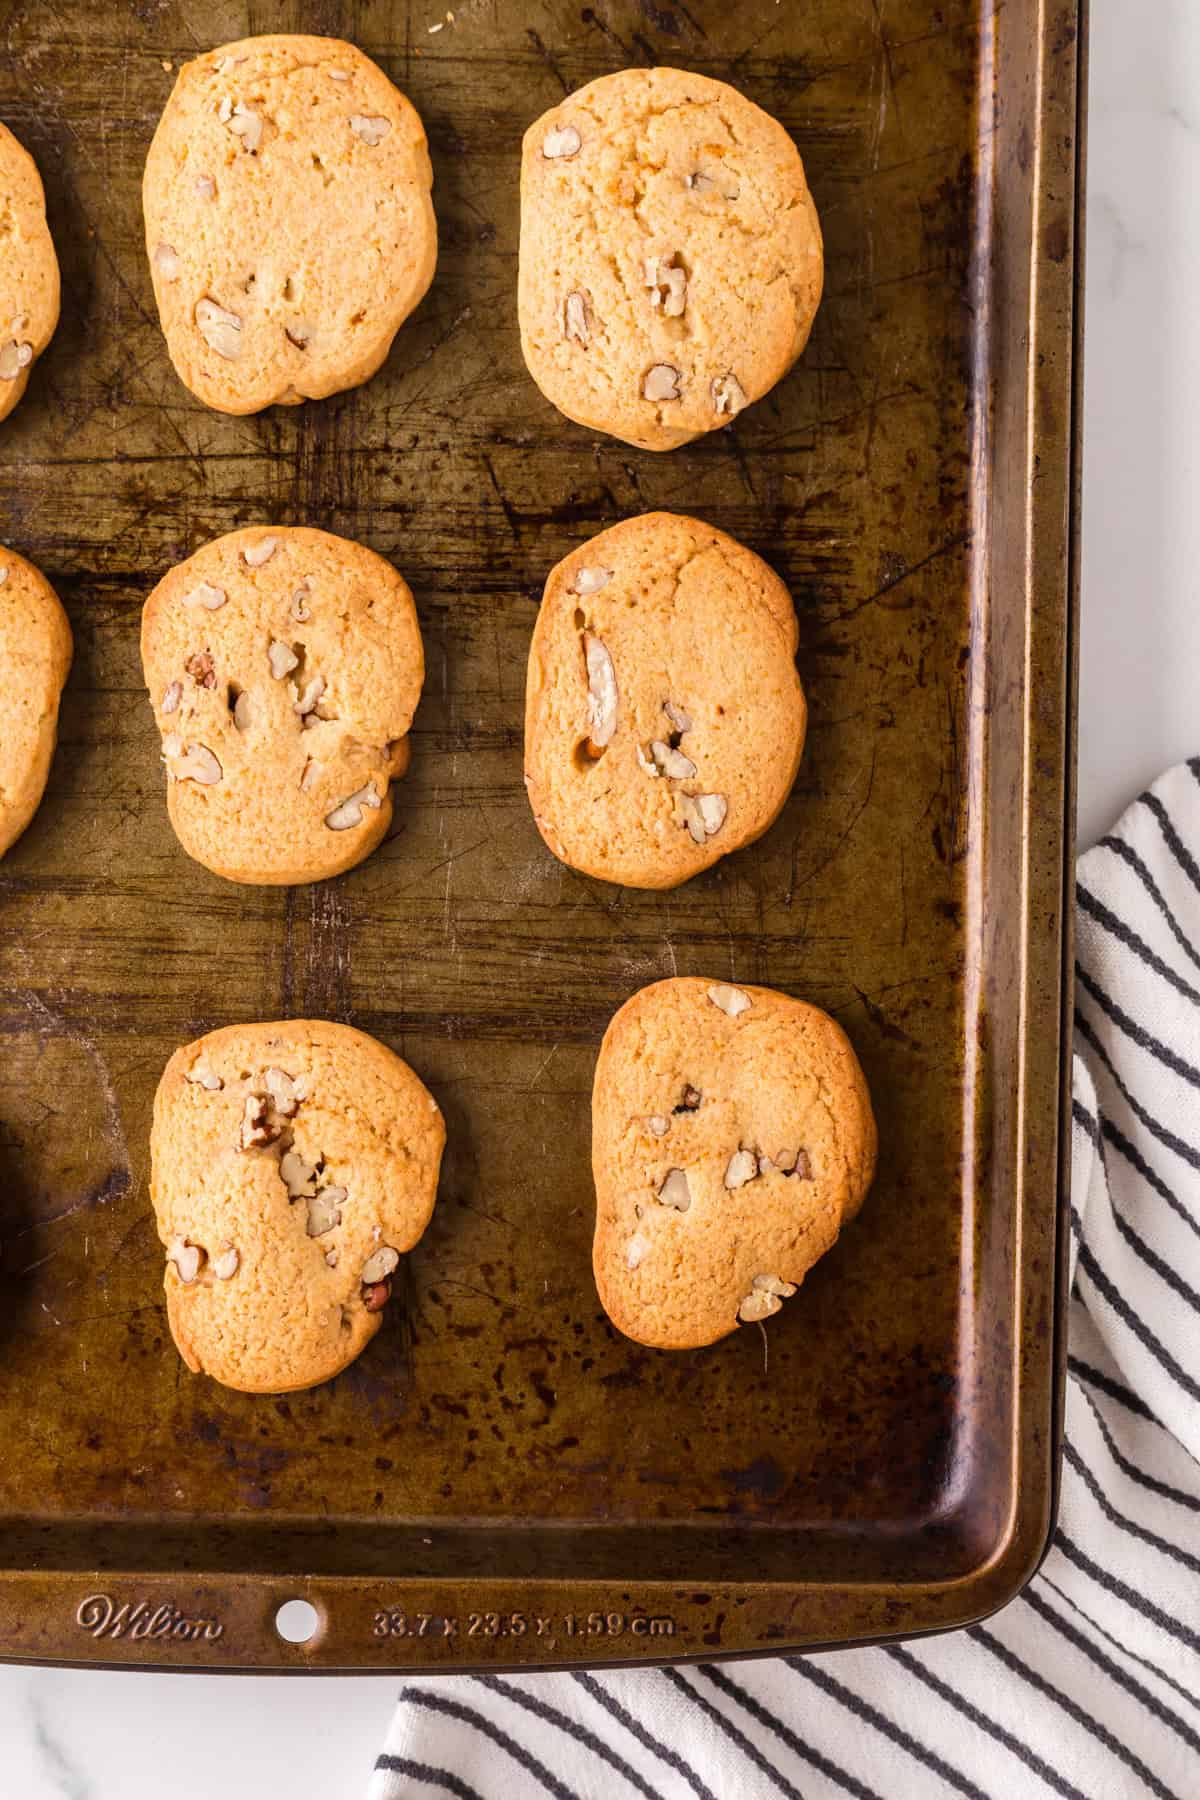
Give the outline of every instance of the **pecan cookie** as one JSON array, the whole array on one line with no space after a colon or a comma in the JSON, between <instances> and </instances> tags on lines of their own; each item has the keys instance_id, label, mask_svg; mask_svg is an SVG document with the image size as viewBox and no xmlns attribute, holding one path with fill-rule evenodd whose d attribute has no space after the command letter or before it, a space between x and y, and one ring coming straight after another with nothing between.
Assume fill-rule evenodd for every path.
<instances>
[{"instance_id":1,"label":"pecan cookie","mask_svg":"<svg viewBox=\"0 0 1200 1800\"><path fill-rule=\"evenodd\" d=\"M721 426L768 391L790 368L806 344L822 291L823 257L819 224L799 153L783 126L734 89L708 77L670 68L630 69L590 82L541 117L525 134L522 159L519 311L523 350L530 372L545 396L569 418L645 449L665 451Z\"/></svg>"},{"instance_id":2,"label":"pecan cookie","mask_svg":"<svg viewBox=\"0 0 1200 1800\"><path fill-rule=\"evenodd\" d=\"M384 837L393 813L389 784L408 768L408 732L424 680L423 648L411 592L394 567L366 548L313 528L246 528L215 540L169 572L155 587L144 608L141 638L143 668L162 738L171 821L187 853L221 876L244 883L298 884L335 875L363 860Z\"/></svg>"},{"instance_id":3,"label":"pecan cookie","mask_svg":"<svg viewBox=\"0 0 1200 1800\"><path fill-rule=\"evenodd\" d=\"M0 263L0 420L12 411L24 393L33 364L49 343L59 319L60 283L58 263L46 219L43 187L35 163L13 134L0 123L0 217L4 222L4 245Z\"/></svg>"},{"instance_id":4,"label":"pecan cookie","mask_svg":"<svg viewBox=\"0 0 1200 1800\"><path fill-rule=\"evenodd\" d=\"M593 1166L597 1204L593 1259L599 1296L607 1314L624 1334L649 1346L674 1349L700 1347L777 1312L859 1209L874 1174L877 1136L865 1079L843 1030L819 1009L770 989L676 977L637 992L614 1016L603 1039L593 1090Z\"/></svg>"},{"instance_id":5,"label":"pecan cookie","mask_svg":"<svg viewBox=\"0 0 1200 1800\"><path fill-rule=\"evenodd\" d=\"M67 617L55 593L40 571L13 551L0 547L0 680L7 698L0 724L0 857L28 826L42 798L56 741L59 699L72 662L73 644Z\"/></svg>"},{"instance_id":6,"label":"pecan cookie","mask_svg":"<svg viewBox=\"0 0 1200 1800\"><path fill-rule=\"evenodd\" d=\"M428 289L436 262L436 225L430 194L432 175L423 126L413 107L370 59L348 43L319 37L280 35L249 38L215 50L183 66L148 153L143 188L146 241L156 299L171 359L182 381L211 408L239 414L331 394L369 380L385 359L397 330Z\"/></svg>"},{"instance_id":7,"label":"pecan cookie","mask_svg":"<svg viewBox=\"0 0 1200 1800\"><path fill-rule=\"evenodd\" d=\"M794 663L799 630L786 587L759 557L720 531L688 517L659 513L627 520L598 535L558 564L549 576L531 644L527 685L525 740L526 784L538 828L555 856L586 873L635 888L672 888L762 834L778 815L795 780L804 742L807 707Z\"/></svg>"},{"instance_id":8,"label":"pecan cookie","mask_svg":"<svg viewBox=\"0 0 1200 1800\"><path fill-rule=\"evenodd\" d=\"M241 1391L275 1393L311 1387L336 1375L355 1359L378 1329L399 1259L418 1242L432 1214L446 1129L438 1105L408 1065L373 1038L346 1026L316 1020L235 1025L214 1031L174 1053L156 1091L151 1142L151 1199L167 1259L164 1281L171 1332L187 1366Z\"/></svg>"}]
</instances>

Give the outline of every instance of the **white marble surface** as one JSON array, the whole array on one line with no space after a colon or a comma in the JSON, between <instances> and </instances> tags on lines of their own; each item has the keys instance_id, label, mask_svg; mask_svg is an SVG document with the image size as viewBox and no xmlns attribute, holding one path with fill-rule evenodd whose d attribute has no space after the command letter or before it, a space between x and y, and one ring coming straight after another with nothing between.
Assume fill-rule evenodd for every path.
<instances>
[{"instance_id":1,"label":"white marble surface","mask_svg":"<svg viewBox=\"0 0 1200 1800\"><path fill-rule=\"evenodd\" d=\"M1079 734L1079 819L1081 848L1103 833L1113 818L1164 766L1200 751L1197 677L1200 670L1200 429L1200 322L1196 299L1200 273L1200 9L1193 0L1092 0L1080 715Z\"/></svg>"},{"instance_id":2,"label":"white marble surface","mask_svg":"<svg viewBox=\"0 0 1200 1800\"><path fill-rule=\"evenodd\" d=\"M1080 746L1080 842L1088 843L1163 765L1200 749L1200 614L1196 575L1200 565L1200 312L1200 7L1192 0L1093 0L1091 95L1088 344ZM369 1678L290 1679L123 1675L0 1668L0 1792L14 1800L247 1800L275 1792L296 1800L352 1800L361 1794L392 1703L394 1682Z\"/></svg>"}]
</instances>

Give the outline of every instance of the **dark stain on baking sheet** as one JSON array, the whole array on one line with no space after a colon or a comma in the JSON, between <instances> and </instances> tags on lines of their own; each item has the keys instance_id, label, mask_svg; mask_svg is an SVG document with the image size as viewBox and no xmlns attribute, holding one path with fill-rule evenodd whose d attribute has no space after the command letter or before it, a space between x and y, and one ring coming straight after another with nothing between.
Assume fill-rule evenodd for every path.
<instances>
[{"instance_id":1,"label":"dark stain on baking sheet","mask_svg":"<svg viewBox=\"0 0 1200 1800\"><path fill-rule=\"evenodd\" d=\"M380 4L58 3L53 10L7 7L0 112L39 160L64 269L64 320L0 441L4 532L63 592L78 642L52 778L38 819L0 867L0 1446L6 1566L588 1577L926 1582L976 1569L1002 1537L1013 1501L1017 1065L1054 1095L1055 1047L1024 1042L1016 994L1023 845L1061 850L1051 774L1036 832L1021 813L1026 577L1007 519L980 511L1023 397L1020 327L988 323L981 145L1005 159L1005 305L1021 290L1021 218L1039 138L1022 119L1033 9L1009 7L1007 114L995 121L974 0L709 4L707 0L465 1L450 14ZM729 429L667 456L642 454L573 426L540 398L522 364L515 312L518 148L528 122L592 76L661 60L728 79L782 120L802 149L825 231L828 293L796 370ZM173 375L155 317L138 205L143 153L180 64L199 49L254 29L312 29L356 39L412 97L431 136L442 253L433 287L369 385L326 402L239 419L204 410ZM163 1064L180 1042L221 1023L309 1014L359 1024L408 1058L442 1103L450 1132L440 1203L371 1348L334 1383L277 1400L226 1393L186 1373L168 1338L146 1180L151 1101ZM622 891L567 871L540 843L524 794L521 751L525 658L540 588L552 563L618 517L661 506L709 518L766 557L796 597L811 733L795 793L763 840L670 895ZM700 1354L653 1353L623 1339L604 1319L590 1275L589 1089L601 1031L641 984L676 973L769 983L827 1007L849 1031L878 1105L881 1171L861 1215L777 1318ZM139 609L163 569L219 532L257 521L323 525L394 559L418 598L428 672L392 833L369 862L328 884L288 891L229 886L187 859L172 835L138 653ZM1070 266L1072 223L1060 204L1045 214L1045 258ZM1048 625L1040 680L1052 728L1061 637ZM1046 1192L1054 1155L1044 1116L1036 1169ZM1040 443L1048 482L1066 417ZM1009 397L990 412L982 369ZM1042 887L1051 935L1060 895Z\"/></svg>"}]
</instances>

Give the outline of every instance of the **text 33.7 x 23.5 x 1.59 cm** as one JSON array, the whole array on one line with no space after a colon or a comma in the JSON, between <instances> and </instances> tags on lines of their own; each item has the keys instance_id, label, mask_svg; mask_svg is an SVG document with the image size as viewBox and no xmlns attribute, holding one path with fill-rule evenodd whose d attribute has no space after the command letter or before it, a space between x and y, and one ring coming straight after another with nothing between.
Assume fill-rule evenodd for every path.
<instances>
[{"instance_id":1,"label":"text 33.7 x 23.5 x 1.59 cm","mask_svg":"<svg viewBox=\"0 0 1200 1800\"><path fill-rule=\"evenodd\" d=\"M569 1638L631 1635L637 1637L672 1637L675 1632L675 1619L669 1615L617 1612L568 1613L559 1617L523 1612L471 1612L462 1617L392 1610L374 1613L373 1634L377 1637L476 1637L565 1636Z\"/></svg>"}]
</instances>

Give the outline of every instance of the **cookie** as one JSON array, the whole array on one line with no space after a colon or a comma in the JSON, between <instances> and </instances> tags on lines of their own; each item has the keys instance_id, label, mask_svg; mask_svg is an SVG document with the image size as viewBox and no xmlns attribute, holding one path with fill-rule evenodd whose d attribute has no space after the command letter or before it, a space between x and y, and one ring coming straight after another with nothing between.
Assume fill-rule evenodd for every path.
<instances>
[{"instance_id":1,"label":"cookie","mask_svg":"<svg viewBox=\"0 0 1200 1800\"><path fill-rule=\"evenodd\" d=\"M151 1201L167 1259L164 1280L171 1333L188 1368L245 1392L277 1393L306 1388L330 1379L354 1360L378 1330L399 1261L419 1240L432 1215L446 1130L434 1098L406 1063L371 1037L339 1023L298 1021L225 1026L176 1051L166 1066L156 1094L151 1141Z\"/></svg>"},{"instance_id":2,"label":"cookie","mask_svg":"<svg viewBox=\"0 0 1200 1800\"><path fill-rule=\"evenodd\" d=\"M556 857L587 874L637 888L672 888L761 835L778 815L794 783L805 738L806 704L794 663L799 630L786 587L759 557L717 529L685 516L656 512L625 521L598 535L558 564L547 581L529 656L525 735L526 784L538 828Z\"/></svg>"},{"instance_id":3,"label":"cookie","mask_svg":"<svg viewBox=\"0 0 1200 1800\"><path fill-rule=\"evenodd\" d=\"M50 341L59 318L60 294L59 267L46 218L43 185L32 158L8 129L0 123L0 215L4 220L4 253L0 260L0 420L6 417L22 399L33 365Z\"/></svg>"},{"instance_id":4,"label":"cookie","mask_svg":"<svg viewBox=\"0 0 1200 1800\"><path fill-rule=\"evenodd\" d=\"M432 175L423 125L411 104L366 55L337 39L277 34L243 39L184 65L155 132L142 183L146 241L157 305L172 362L183 383L206 405L236 415L325 396L366 382L384 362L396 331L425 294L434 273L437 243L431 196Z\"/></svg>"},{"instance_id":5,"label":"cookie","mask_svg":"<svg viewBox=\"0 0 1200 1800\"><path fill-rule=\"evenodd\" d=\"M0 720L0 857L26 829L41 801L55 747L60 696L72 662L73 644L68 619L55 593L40 571L13 551L0 547L0 680L7 699Z\"/></svg>"},{"instance_id":6,"label":"cookie","mask_svg":"<svg viewBox=\"0 0 1200 1800\"><path fill-rule=\"evenodd\" d=\"M597 1206L593 1261L599 1297L612 1322L628 1337L653 1347L683 1349L709 1345L744 1324L775 1315L861 1206L874 1172L877 1136L865 1079L847 1038L835 1021L817 1008L767 988L676 978L658 982L636 993L613 1017L603 1040L594 1081L592 1154Z\"/></svg>"},{"instance_id":7,"label":"cookie","mask_svg":"<svg viewBox=\"0 0 1200 1800\"><path fill-rule=\"evenodd\" d=\"M395 568L367 548L313 528L249 528L220 537L171 570L154 588L144 608L141 638L143 668L163 743L170 819L185 850L213 872L240 883L287 884L322 880L359 863L382 841L393 815L389 784L408 768L408 732L424 680L423 648L411 592Z\"/></svg>"},{"instance_id":8,"label":"cookie","mask_svg":"<svg viewBox=\"0 0 1200 1800\"><path fill-rule=\"evenodd\" d=\"M529 371L546 397L570 419L648 450L667 450L724 425L778 382L804 349L819 302L823 278L822 239L799 151L781 125L735 89L708 77L670 68L632 69L594 80L543 115L525 134L522 159L519 309L522 344Z\"/></svg>"}]
</instances>

